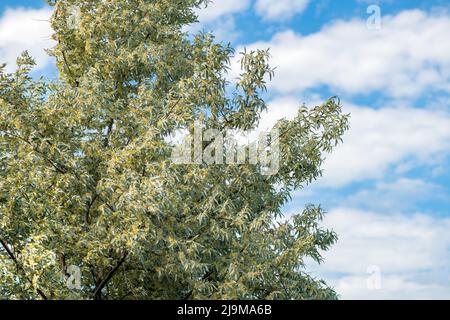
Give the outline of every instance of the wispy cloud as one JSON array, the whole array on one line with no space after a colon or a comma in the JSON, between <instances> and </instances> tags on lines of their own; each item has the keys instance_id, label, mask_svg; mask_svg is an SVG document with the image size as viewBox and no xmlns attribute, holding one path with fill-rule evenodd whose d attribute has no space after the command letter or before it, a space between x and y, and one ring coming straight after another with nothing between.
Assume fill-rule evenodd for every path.
<instances>
[{"instance_id":1,"label":"wispy cloud","mask_svg":"<svg viewBox=\"0 0 450 320\"><path fill-rule=\"evenodd\" d=\"M450 199L448 199L443 187L435 183L425 181L421 179L412 179L403 177L391 182L378 181L373 188L366 188L351 195L345 201L346 204L354 207L387 212L407 212L413 210L417 210L419 205L425 202L442 201L449 204Z\"/></svg>"}]
</instances>

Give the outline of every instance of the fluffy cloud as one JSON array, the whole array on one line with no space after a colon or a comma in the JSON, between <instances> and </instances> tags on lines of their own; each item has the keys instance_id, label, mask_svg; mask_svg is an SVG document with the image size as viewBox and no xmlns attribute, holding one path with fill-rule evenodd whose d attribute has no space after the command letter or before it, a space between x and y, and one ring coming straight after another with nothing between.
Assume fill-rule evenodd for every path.
<instances>
[{"instance_id":1,"label":"fluffy cloud","mask_svg":"<svg viewBox=\"0 0 450 320\"><path fill-rule=\"evenodd\" d=\"M337 95L367 93L379 91L386 95L396 97L415 97L426 91L433 90L450 91L450 43L447 39L450 28L450 16L442 13L428 13L418 10L402 11L396 16L383 16L381 30L372 30L367 27L365 20L355 19L348 21L336 21L326 26L319 32L304 36L289 30L275 35L270 42L260 42L249 45L250 48L271 48L272 57L271 64L277 67L276 75L271 87L282 93L300 91L324 85L329 86Z\"/></svg>"},{"instance_id":2,"label":"fluffy cloud","mask_svg":"<svg viewBox=\"0 0 450 320\"><path fill-rule=\"evenodd\" d=\"M51 8L35 9L30 9L18 8L16 9L7 9L0 19L0 63L7 63L7 70L11 71L14 69L17 56L24 50L29 50L30 54L36 59L38 69L46 67L52 60L43 49L53 47L53 42L49 39L52 34L52 30L48 21L52 13Z\"/></svg>"},{"instance_id":3,"label":"fluffy cloud","mask_svg":"<svg viewBox=\"0 0 450 320\"><path fill-rule=\"evenodd\" d=\"M365 275L353 275L335 279L331 281L340 295L342 299L361 300L424 300L448 300L450 296L450 288L444 282L435 281L431 283L418 279L414 280L414 275L396 274L398 275L385 275L381 274L381 289L370 289L367 284L370 276L369 273Z\"/></svg>"},{"instance_id":4,"label":"fluffy cloud","mask_svg":"<svg viewBox=\"0 0 450 320\"><path fill-rule=\"evenodd\" d=\"M450 150L450 113L438 109L434 110L403 107L388 107L377 109L355 106L344 102L344 111L351 114L351 127L344 137L344 143L338 146L327 158L324 164L324 176L320 181L321 186L340 187L356 182L372 179L379 179L384 177L388 170L392 169L401 174L419 166L429 165L436 169L444 163ZM258 131L264 131L272 127L281 118L292 119L296 114L301 101L293 96L280 97L268 102L268 111L263 113ZM315 105L319 103L320 99L314 99L315 102L306 105Z\"/></svg>"},{"instance_id":5,"label":"fluffy cloud","mask_svg":"<svg viewBox=\"0 0 450 320\"><path fill-rule=\"evenodd\" d=\"M279 0L275 1L271 0L258 0L255 5L256 13L267 20L287 20L293 18L297 14L303 12L309 3L309 0Z\"/></svg>"},{"instance_id":6,"label":"fluffy cloud","mask_svg":"<svg viewBox=\"0 0 450 320\"><path fill-rule=\"evenodd\" d=\"M240 35L236 30L236 25L234 15L249 8L252 0L214 0L206 7L200 7L197 11L199 23L194 24L184 29L192 33L194 33L203 30L209 31L213 30L215 36L218 40L227 42L235 40Z\"/></svg>"},{"instance_id":7,"label":"fluffy cloud","mask_svg":"<svg viewBox=\"0 0 450 320\"><path fill-rule=\"evenodd\" d=\"M225 15L227 15L242 11L246 9L250 6L251 0L215 0L206 7L198 10L199 17L200 23L209 23Z\"/></svg>"},{"instance_id":8,"label":"fluffy cloud","mask_svg":"<svg viewBox=\"0 0 450 320\"><path fill-rule=\"evenodd\" d=\"M450 227L450 219L432 217L419 214L412 215L400 214L387 215L376 212L364 212L360 210L348 208L338 208L329 213L324 222L325 226L334 229L338 234L340 238L338 242L329 252L325 253L326 263L315 269L328 280L345 299L381 298L385 299L406 298L450 298L450 285L447 280L450 275L448 268L450 261L450 235L447 231ZM374 281L380 280L377 286L373 286Z\"/></svg>"},{"instance_id":9,"label":"fluffy cloud","mask_svg":"<svg viewBox=\"0 0 450 320\"><path fill-rule=\"evenodd\" d=\"M300 104L299 100L292 96L286 96L282 97L279 97L273 100L268 103L268 109L261 114L261 118L259 124L258 132L270 130L275 125L278 120L283 119L291 120L297 115Z\"/></svg>"},{"instance_id":10,"label":"fluffy cloud","mask_svg":"<svg viewBox=\"0 0 450 320\"><path fill-rule=\"evenodd\" d=\"M345 109L351 113L351 127L344 137L344 141L327 159L324 167L325 171L322 183L331 186L342 186L357 181L381 178L386 174L388 169L393 168L399 173L423 165L440 165L450 149L450 115L445 112L411 108L389 108L375 109L351 106Z\"/></svg>"}]
</instances>

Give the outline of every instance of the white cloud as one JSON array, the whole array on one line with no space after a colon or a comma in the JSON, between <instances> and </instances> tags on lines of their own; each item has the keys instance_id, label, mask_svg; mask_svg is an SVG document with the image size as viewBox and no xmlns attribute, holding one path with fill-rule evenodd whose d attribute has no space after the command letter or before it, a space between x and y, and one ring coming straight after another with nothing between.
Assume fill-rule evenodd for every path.
<instances>
[{"instance_id":1,"label":"white cloud","mask_svg":"<svg viewBox=\"0 0 450 320\"><path fill-rule=\"evenodd\" d=\"M402 12L394 16L384 16L381 30L370 30L363 19L355 19L348 21L335 21L316 33L304 36L290 30L276 34L270 42L258 42L247 46L251 48L271 48L272 57L271 64L277 68L275 78L271 85L275 90L285 94L325 85L330 86L337 95L362 93L366 94L375 91L382 91L385 95L397 97L415 97L428 90L444 90L450 93L450 43L447 39L450 28L450 16L440 13L428 13L416 10Z\"/></svg>"},{"instance_id":2,"label":"white cloud","mask_svg":"<svg viewBox=\"0 0 450 320\"><path fill-rule=\"evenodd\" d=\"M198 25L197 32L201 29L208 31L212 31L214 35L217 40L222 41L226 43L236 40L239 36L239 32L236 27L236 24L234 16L230 14L231 15L226 15L219 18L212 22L208 23L204 25Z\"/></svg>"},{"instance_id":3,"label":"white cloud","mask_svg":"<svg viewBox=\"0 0 450 320\"><path fill-rule=\"evenodd\" d=\"M400 172L405 171L421 165L440 165L450 150L450 115L445 112L411 108L389 108L375 109L351 106L344 109L351 113L351 127L344 137L344 143L337 147L335 151L327 157L324 166L324 176L321 183L330 186L342 186L357 181L382 178L390 167L396 169Z\"/></svg>"},{"instance_id":4,"label":"white cloud","mask_svg":"<svg viewBox=\"0 0 450 320\"><path fill-rule=\"evenodd\" d=\"M296 15L304 11L309 4L309 0L276 0L278 1L270 0L258 0L255 5L256 13L267 20L288 20L292 18Z\"/></svg>"},{"instance_id":5,"label":"white cloud","mask_svg":"<svg viewBox=\"0 0 450 320\"><path fill-rule=\"evenodd\" d=\"M297 115L299 108L301 104L297 98L289 96L280 97L273 100L268 103L268 109L262 112L261 117L259 124L258 131L266 131L271 129L275 125L278 120L283 119L291 120Z\"/></svg>"},{"instance_id":6,"label":"white cloud","mask_svg":"<svg viewBox=\"0 0 450 320\"><path fill-rule=\"evenodd\" d=\"M338 208L330 212L325 218L324 225L335 230L339 236L339 241L332 249L325 254L326 262L315 270L326 278L345 299L384 299L407 298L419 299L442 298L450 298L450 284L448 280L450 274L448 268L450 261L450 235L448 231L450 227L450 219L425 216L420 214L410 215L399 214L387 215L376 212L364 212L360 210L347 208ZM380 290L372 290L366 283L377 269L380 271ZM372 265L377 268L371 270Z\"/></svg>"},{"instance_id":7,"label":"white cloud","mask_svg":"<svg viewBox=\"0 0 450 320\"><path fill-rule=\"evenodd\" d=\"M401 174L422 165L438 168L445 162L450 150L450 114L440 109L431 110L405 107L388 107L377 109L356 106L343 102L344 112L351 114L351 125L349 130L344 136L344 142L337 147L331 154L327 155L324 165L324 175L319 182L320 186L339 187L365 180L383 178L390 168ZM263 113L257 133L272 128L278 119L284 118L291 120L297 113L301 101L293 96L284 96L273 100L268 103L268 111ZM320 103L320 99L312 97L306 105L316 105Z\"/></svg>"},{"instance_id":8,"label":"white cloud","mask_svg":"<svg viewBox=\"0 0 450 320\"><path fill-rule=\"evenodd\" d=\"M206 8L199 9L197 12L199 15L199 21L202 23L209 23L225 15L231 14L245 10L250 7L251 0L215 0L209 4Z\"/></svg>"},{"instance_id":9,"label":"white cloud","mask_svg":"<svg viewBox=\"0 0 450 320\"><path fill-rule=\"evenodd\" d=\"M12 71L15 67L16 58L25 50L29 50L30 54L34 57L37 63L37 69L46 67L52 60L43 49L53 47L53 42L50 38L53 32L48 21L52 13L52 9L48 8L38 9L33 9L18 8L14 9L7 9L0 19L0 63L8 63L7 71Z\"/></svg>"},{"instance_id":10,"label":"white cloud","mask_svg":"<svg viewBox=\"0 0 450 320\"><path fill-rule=\"evenodd\" d=\"M250 7L251 0L213 0L206 8L202 7L196 10L199 22L184 28L184 30L193 33L200 31L212 31L218 40L228 42L235 40L239 36L239 32L236 29L234 14L244 11Z\"/></svg>"},{"instance_id":11,"label":"white cloud","mask_svg":"<svg viewBox=\"0 0 450 320\"><path fill-rule=\"evenodd\" d=\"M381 281L381 288L377 290L368 289L367 284L369 274L362 276L349 276L336 279L333 282L342 299L361 300L442 300L448 300L450 296L450 287L443 283L435 282L431 284L426 282L415 281L411 279L411 275L390 275L382 276Z\"/></svg>"}]
</instances>

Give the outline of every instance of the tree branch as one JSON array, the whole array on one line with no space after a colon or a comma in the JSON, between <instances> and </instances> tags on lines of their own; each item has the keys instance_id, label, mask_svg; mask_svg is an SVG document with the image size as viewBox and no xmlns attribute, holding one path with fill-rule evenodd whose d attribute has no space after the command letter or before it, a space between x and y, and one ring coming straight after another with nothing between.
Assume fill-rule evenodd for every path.
<instances>
[{"instance_id":1,"label":"tree branch","mask_svg":"<svg viewBox=\"0 0 450 320\"><path fill-rule=\"evenodd\" d=\"M65 66L66 66L69 73L71 79L75 82L77 88L79 86L79 82L75 77L68 63L65 52L64 50L61 50Z\"/></svg>"},{"instance_id":2,"label":"tree branch","mask_svg":"<svg viewBox=\"0 0 450 320\"><path fill-rule=\"evenodd\" d=\"M92 207L94 203L98 197L98 196L97 192L92 198L92 200L88 203L87 204L88 207L87 208L85 216L85 221L86 225L89 225L90 212Z\"/></svg>"},{"instance_id":3,"label":"tree branch","mask_svg":"<svg viewBox=\"0 0 450 320\"><path fill-rule=\"evenodd\" d=\"M11 250L7 244L4 240L0 238L0 243L7 253L10 258L14 263L16 265L17 269L21 271L29 283L33 284L32 280L27 276L25 271L24 269ZM43 300L47 300L47 298L45 294L38 288L36 288L36 292L40 295Z\"/></svg>"},{"instance_id":4,"label":"tree branch","mask_svg":"<svg viewBox=\"0 0 450 320\"><path fill-rule=\"evenodd\" d=\"M94 290L94 300L101 300L101 292L104 287L105 287L112 278L116 272L121 266L125 261L128 255L128 252L126 251L123 256L118 262L116 265L107 275Z\"/></svg>"}]
</instances>

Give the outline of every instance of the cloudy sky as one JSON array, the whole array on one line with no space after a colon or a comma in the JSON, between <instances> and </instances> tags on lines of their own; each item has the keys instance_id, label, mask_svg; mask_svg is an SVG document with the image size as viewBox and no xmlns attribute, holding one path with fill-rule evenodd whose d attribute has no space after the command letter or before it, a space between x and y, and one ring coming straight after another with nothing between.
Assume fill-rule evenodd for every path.
<instances>
[{"instance_id":1,"label":"cloudy sky","mask_svg":"<svg viewBox=\"0 0 450 320\"><path fill-rule=\"evenodd\" d=\"M191 31L205 30L214 32L220 41L231 42L238 52L243 48L271 48L271 64L278 69L267 98L270 106L262 122L269 125L276 119L293 116L301 103L316 104L331 96L340 96L347 112L352 114L351 129L346 135L344 143L326 160L323 178L295 194L294 199L285 209L287 214L301 211L306 203L320 203L329 212L324 224L339 233L339 243L325 255L327 261L321 266L311 265L312 275L325 278L345 299L409 299L450 298L450 173L447 168L450 162L450 5L448 0L338 0L216 0L205 10L200 11L200 23L190 27ZM0 62L8 62L10 71L19 52L28 48L39 64L35 75L56 76L53 62L42 49L53 46L50 40L51 30L47 21L52 11L40 0L2 0L0 4Z\"/></svg>"}]
</instances>

